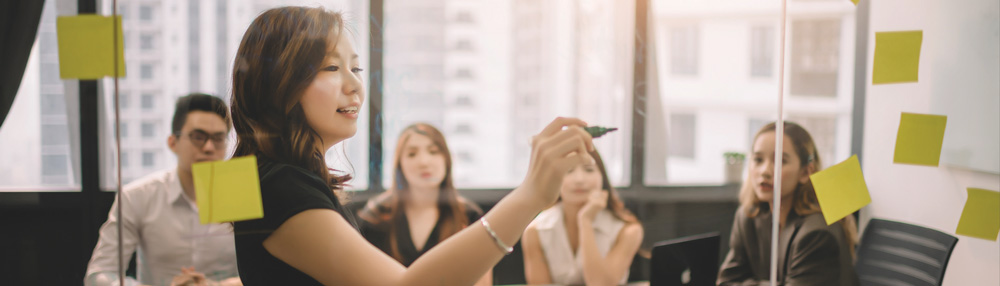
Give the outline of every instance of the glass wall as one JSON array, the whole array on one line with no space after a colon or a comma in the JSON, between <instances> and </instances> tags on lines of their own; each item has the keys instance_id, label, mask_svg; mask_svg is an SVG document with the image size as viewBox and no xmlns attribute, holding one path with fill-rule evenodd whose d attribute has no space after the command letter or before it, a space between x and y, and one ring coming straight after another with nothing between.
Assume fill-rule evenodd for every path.
<instances>
[{"instance_id":1,"label":"glass wall","mask_svg":"<svg viewBox=\"0 0 1000 286\"><path fill-rule=\"evenodd\" d=\"M530 137L555 116L575 116L597 125L617 127L621 130L596 141L615 186L725 185L725 152L747 153L754 131L774 118L780 60L780 1L728 0L722 5L670 0L652 0L648 30L649 68L644 79L633 79L632 70L644 57L635 57L635 3L605 0L569 1L529 1L385 0L383 10L383 65L376 75L363 74L364 80L377 79L384 97L374 114L362 109L358 134L335 147L326 155L330 167L353 174L350 190L367 190L369 167L380 159L384 187L390 185L396 139L403 128L417 122L428 122L443 131L451 147L457 187L464 189L509 188L519 184L528 163ZM113 189L117 157L113 139L115 128L120 129L123 184L158 170L173 168L177 160L166 144L175 99L191 92L204 92L230 100L232 58L248 23L260 12L280 5L310 5L345 11L362 62L368 64L370 15L367 0L255 0L169 1L135 0L118 2L123 22L127 75L119 81L120 124L114 125L112 80L101 80L100 112L101 187ZM855 6L843 1L789 1L785 56L785 117L811 130L828 165L850 154L855 20ZM36 48L10 120L27 124L0 128L0 138L21 138L30 140L3 140L1 176L10 176L0 186L15 189L72 189L79 184L74 162L76 106L74 94L67 103L62 80L57 77L53 3L46 6ZM368 130L382 137L382 158L369 159ZM643 182L630 182L632 156L643 156ZM646 142L632 142L633 115L644 119ZM632 108L633 93L646 88L644 113ZM100 1L100 10L109 15L112 1ZM377 116L379 127L369 128L367 116ZM643 154L632 153L635 144L645 144Z\"/></svg>"},{"instance_id":2,"label":"glass wall","mask_svg":"<svg viewBox=\"0 0 1000 286\"><path fill-rule=\"evenodd\" d=\"M64 81L60 79L58 49L56 41L56 1L47 1L44 5L36 39L14 102L0 130L0 191L79 191L80 185L79 168L79 129L76 81Z\"/></svg>"},{"instance_id":3,"label":"glass wall","mask_svg":"<svg viewBox=\"0 0 1000 286\"><path fill-rule=\"evenodd\" d=\"M654 43L655 67L650 80L656 80L656 91L651 93L647 107L645 185L719 185L725 183L726 164L725 152L748 154L755 132L765 124L776 120L777 98L779 86L781 1L733 0L708 3L693 1L653 0L650 29ZM854 69L855 7L850 1L792 0L788 4L785 50L784 119L799 123L811 133L827 166L847 158L850 153Z\"/></svg>"},{"instance_id":4,"label":"glass wall","mask_svg":"<svg viewBox=\"0 0 1000 286\"><path fill-rule=\"evenodd\" d=\"M528 165L531 137L557 116L581 117L593 125L617 127L621 130L594 141L606 162L611 182L616 185L627 185L630 162L632 71L634 8L629 2L605 0L570 1L498 0L471 1L449 0L386 0L384 10L385 26L383 151L384 185L389 186L399 131L416 122L431 123L445 134L453 156L455 185L460 188L508 188L516 186L524 176Z\"/></svg>"},{"instance_id":5,"label":"glass wall","mask_svg":"<svg viewBox=\"0 0 1000 286\"><path fill-rule=\"evenodd\" d=\"M349 31L362 63L368 63L368 41L367 1L359 0L255 0L251 1L219 0L204 1L198 0L182 1L118 0L118 13L122 15L127 75L119 80L119 93L122 181L123 185L152 172L176 167L176 157L167 146L167 137L171 136L171 122L177 98L193 92L206 93L217 96L229 103L232 87L232 69L236 51L247 27L256 16L269 8L292 5L320 6L345 13ZM367 185L368 127L367 112L361 112L357 134L351 139L332 148L327 155L327 161L331 168L353 174L350 189L365 189ZM102 82L101 122L102 186L106 189L113 189L115 185L114 112L113 81L105 78ZM102 8L106 15L111 13L111 1L102 1ZM235 141L235 134L231 133L228 150L231 154ZM367 81L367 74L363 74L363 80Z\"/></svg>"}]
</instances>

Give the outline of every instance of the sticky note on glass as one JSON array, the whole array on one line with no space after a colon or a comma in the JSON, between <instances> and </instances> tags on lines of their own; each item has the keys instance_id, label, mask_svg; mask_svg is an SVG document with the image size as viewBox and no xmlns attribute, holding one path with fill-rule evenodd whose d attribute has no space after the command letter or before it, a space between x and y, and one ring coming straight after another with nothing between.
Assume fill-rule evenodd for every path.
<instances>
[{"instance_id":1,"label":"sticky note on glass","mask_svg":"<svg viewBox=\"0 0 1000 286\"><path fill-rule=\"evenodd\" d=\"M922 31L896 31L892 32L875 32L875 46L872 84L879 84L909 82L917 82L920 53L922 41Z\"/></svg>"},{"instance_id":2,"label":"sticky note on glass","mask_svg":"<svg viewBox=\"0 0 1000 286\"><path fill-rule=\"evenodd\" d=\"M818 200L827 224L829 225L853 213L871 202L870 196L856 154L846 160L810 176Z\"/></svg>"},{"instance_id":3,"label":"sticky note on glass","mask_svg":"<svg viewBox=\"0 0 1000 286\"><path fill-rule=\"evenodd\" d=\"M227 161L219 161L196 163L192 165L192 170L200 219L201 223L219 223L261 218L263 214L257 165L255 156L237 157Z\"/></svg>"},{"instance_id":4,"label":"sticky note on glass","mask_svg":"<svg viewBox=\"0 0 1000 286\"><path fill-rule=\"evenodd\" d=\"M120 16L114 18L100 15L78 15L76 16L58 16L57 21L57 35L60 77L64 79L97 79L106 76L114 76L115 66L114 57L117 56L118 77L125 77L125 69L123 37ZM116 28L118 33L117 46L117 53L113 50L114 37L112 27Z\"/></svg>"},{"instance_id":5,"label":"sticky note on glass","mask_svg":"<svg viewBox=\"0 0 1000 286\"><path fill-rule=\"evenodd\" d=\"M974 188L968 188L968 199L963 210L956 232L956 234L972 237L996 241L1000 232L1000 192Z\"/></svg>"},{"instance_id":6,"label":"sticky note on glass","mask_svg":"<svg viewBox=\"0 0 1000 286\"><path fill-rule=\"evenodd\" d=\"M946 116L925 114L909 113L904 112L901 116L900 125L898 131L894 155L894 163L911 164L931 166L938 166L943 142L947 118Z\"/></svg>"}]
</instances>

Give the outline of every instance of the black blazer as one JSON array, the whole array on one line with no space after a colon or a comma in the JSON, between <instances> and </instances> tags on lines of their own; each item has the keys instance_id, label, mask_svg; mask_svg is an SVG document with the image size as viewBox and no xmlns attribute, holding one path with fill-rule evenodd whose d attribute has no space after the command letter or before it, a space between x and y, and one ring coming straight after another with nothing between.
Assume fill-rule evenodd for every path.
<instances>
[{"instance_id":1,"label":"black blazer","mask_svg":"<svg viewBox=\"0 0 1000 286\"><path fill-rule=\"evenodd\" d=\"M779 231L778 272L777 282L782 285L813 285L854 286L859 285L849 245L839 222L827 226L822 213L817 213L801 216L792 211L788 217L784 228ZM769 283L770 273L770 264L772 217L770 212L762 210L760 214L752 218L747 216L743 207L737 210L730 240L730 251L721 267L717 281L718 285L765 285Z\"/></svg>"}]
</instances>

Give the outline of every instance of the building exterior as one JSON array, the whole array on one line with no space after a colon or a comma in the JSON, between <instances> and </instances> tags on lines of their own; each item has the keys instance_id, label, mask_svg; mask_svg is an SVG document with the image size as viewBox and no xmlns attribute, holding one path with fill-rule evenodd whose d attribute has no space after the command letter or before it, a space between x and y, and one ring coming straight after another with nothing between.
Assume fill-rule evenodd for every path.
<instances>
[{"instance_id":1,"label":"building exterior","mask_svg":"<svg viewBox=\"0 0 1000 286\"><path fill-rule=\"evenodd\" d=\"M531 137L556 116L576 116L595 124L622 129L596 141L614 185L628 184L631 147L646 144L646 184L721 184L724 151L748 152L754 131L774 118L779 69L780 3L735 0L707 3L675 0L653 1L650 82L632 80L633 63L646 58L633 56L634 6L610 0L513 0L385 0L383 74L363 73L364 79L383 82L383 111L362 113L357 135L327 154L331 167L353 174L352 189L366 189L368 168L367 115L379 116L382 124L384 185L391 184L392 160L397 137L403 126L424 121L442 129L451 146L456 184L462 188L509 188L521 181L529 164ZM119 2L118 13L122 15L127 73L119 82L122 182L175 165L175 159L166 145L175 98L191 92L211 93L228 100L234 54L248 23L263 10L279 5L310 5L345 11L364 69L368 62L368 2L361 0L255 0L235 5L232 0L184 1L135 0ZM803 124L814 135L826 166L849 156L854 58L854 6L845 1L791 0L789 4L785 64L786 118ZM62 189L79 184L75 130L78 107L59 77L54 3L46 3L37 44L9 120L26 124L0 129L0 160L24 164L0 164L0 188L28 187ZM106 78L101 84L103 187L113 189L115 172L112 80ZM653 87L648 91L646 142L631 142L632 92ZM110 14L110 1L100 8Z\"/></svg>"},{"instance_id":2,"label":"building exterior","mask_svg":"<svg viewBox=\"0 0 1000 286\"><path fill-rule=\"evenodd\" d=\"M201 92L219 96L228 102L230 98L232 68L236 51L247 27L258 14L272 7L290 5L321 5L329 9L343 11L349 14L362 4L359 0L308 1L272 0L235 1L229 0L197 0L177 1L138 0L119 2L118 13L122 16L125 45L126 77L120 79L119 92L121 115L122 174L124 183L158 170L174 166L177 161L165 143L171 131L171 122L176 98L192 92ZM349 171L351 166L338 158L345 152L352 155L349 161L361 161L354 157L367 156L367 147L363 144L348 145L342 152L332 152L328 156L334 169ZM103 80L104 108L102 115L106 127L113 127L112 80ZM105 148L104 166L114 166L114 134L109 131L102 137ZM115 185L113 167L105 167L102 186L111 188ZM367 181L364 173L354 176L353 186L364 186ZM358 49L362 60L367 64L367 44ZM105 11L111 12L110 2L103 2ZM367 140L365 133L359 132L358 140ZM364 31L355 31L356 35L365 36ZM367 167L354 169L367 172ZM368 27L353 23L353 27ZM364 117L358 121L368 122Z\"/></svg>"},{"instance_id":3,"label":"building exterior","mask_svg":"<svg viewBox=\"0 0 1000 286\"><path fill-rule=\"evenodd\" d=\"M645 158L666 172L645 174L649 184L707 185L722 183L724 174L723 153L728 151L749 152L753 135L761 126L775 119L779 79L780 2L767 2L735 0L707 3L687 1L666 0L654 2L653 30L657 57L658 98L661 104L662 122L647 123L663 127L647 131L647 136L661 136L665 132L666 142L647 145L647 154L661 154L665 156ZM792 0L788 2L785 68L785 118L803 125L813 136L825 167L849 158L853 93L855 21L853 5L849 2Z\"/></svg>"}]
</instances>

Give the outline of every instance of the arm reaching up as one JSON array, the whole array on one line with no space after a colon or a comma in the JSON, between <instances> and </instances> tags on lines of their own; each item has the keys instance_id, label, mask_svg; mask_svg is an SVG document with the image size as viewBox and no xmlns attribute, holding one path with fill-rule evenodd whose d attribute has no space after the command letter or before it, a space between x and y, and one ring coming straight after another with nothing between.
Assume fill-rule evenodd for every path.
<instances>
[{"instance_id":1,"label":"arm reaching up","mask_svg":"<svg viewBox=\"0 0 1000 286\"><path fill-rule=\"evenodd\" d=\"M591 137L581 128L587 124L575 118L557 118L532 139L532 153L527 175L522 185L515 189L482 218L491 227L492 232L487 230L484 223L476 222L433 248L418 259L407 269L369 243L337 212L327 209L312 209L303 211L290 217L264 241L263 246L273 256L326 285L473 285L507 253L500 245L513 246L534 216L556 200L563 175L571 168L583 162L594 162L588 151L593 149Z\"/></svg>"}]
</instances>

